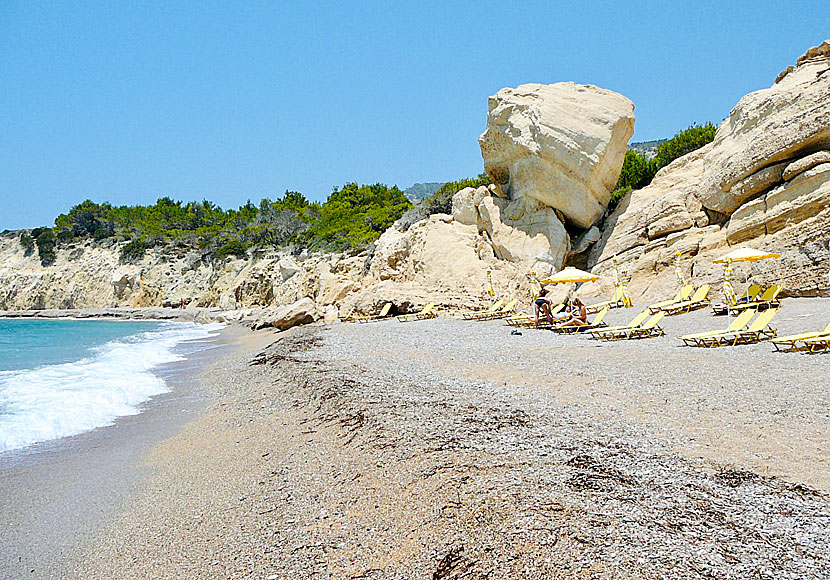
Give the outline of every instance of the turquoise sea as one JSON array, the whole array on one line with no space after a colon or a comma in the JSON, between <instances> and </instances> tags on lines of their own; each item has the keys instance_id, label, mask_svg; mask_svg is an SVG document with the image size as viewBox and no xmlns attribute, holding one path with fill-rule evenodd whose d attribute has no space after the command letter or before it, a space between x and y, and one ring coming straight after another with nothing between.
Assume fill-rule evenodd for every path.
<instances>
[{"instance_id":1,"label":"turquoise sea","mask_svg":"<svg viewBox=\"0 0 830 580\"><path fill-rule=\"evenodd\" d=\"M0 452L26 448L34 444L76 434L112 424L117 417L139 413L142 402L168 390L163 380L152 371L161 365L180 360L189 352L206 347L205 339L217 333L221 325L200 325L177 322L142 322L103 320L52 320L0 319Z\"/></svg>"}]
</instances>

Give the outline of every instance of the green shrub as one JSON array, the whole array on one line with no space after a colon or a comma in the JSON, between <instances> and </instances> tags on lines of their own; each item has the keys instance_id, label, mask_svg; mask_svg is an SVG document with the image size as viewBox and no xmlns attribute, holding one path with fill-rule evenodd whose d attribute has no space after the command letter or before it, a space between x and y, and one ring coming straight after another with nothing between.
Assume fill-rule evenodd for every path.
<instances>
[{"instance_id":1,"label":"green shrub","mask_svg":"<svg viewBox=\"0 0 830 580\"><path fill-rule=\"evenodd\" d=\"M632 150L627 150L624 161L618 181L615 189L611 195L608 207L609 211L613 211L619 203L630 191L646 187L652 180L658 169L655 163L648 159L644 155Z\"/></svg>"},{"instance_id":2,"label":"green shrub","mask_svg":"<svg viewBox=\"0 0 830 580\"><path fill-rule=\"evenodd\" d=\"M627 150L618 182L615 189L621 189L625 188L634 189L640 189L648 185L652 180L658 169L657 165L645 156L635 151Z\"/></svg>"},{"instance_id":3,"label":"green shrub","mask_svg":"<svg viewBox=\"0 0 830 580\"><path fill-rule=\"evenodd\" d=\"M233 239L235 240L227 240L217 249L212 254L218 259L223 259L231 255L233 255L241 258L246 256L246 247L244 243L239 240Z\"/></svg>"},{"instance_id":4,"label":"green shrub","mask_svg":"<svg viewBox=\"0 0 830 580\"><path fill-rule=\"evenodd\" d=\"M694 124L689 128L679 132L672 138L658 145L654 161L657 167L661 168L669 164L676 159L693 151L713 141L716 133L717 129L711 122L701 126Z\"/></svg>"},{"instance_id":5,"label":"green shrub","mask_svg":"<svg viewBox=\"0 0 830 580\"><path fill-rule=\"evenodd\" d=\"M619 188L614 190L611 195L608 207L608 211L614 211L620 202L626 195L632 191L631 185L625 187Z\"/></svg>"},{"instance_id":6,"label":"green shrub","mask_svg":"<svg viewBox=\"0 0 830 580\"><path fill-rule=\"evenodd\" d=\"M36 239L35 239L40 259L43 266L51 265L55 261L56 257L55 249L56 243L56 239L53 230L50 228L38 228L39 233Z\"/></svg>"},{"instance_id":7,"label":"green shrub","mask_svg":"<svg viewBox=\"0 0 830 580\"><path fill-rule=\"evenodd\" d=\"M407 210L413 206L397 187L389 187L379 183L371 185L359 185L355 183L346 183L342 189L335 188L324 204L311 204L303 210L311 226L301 234L300 240L312 247L337 250L349 250L365 248L373 242Z\"/></svg>"},{"instance_id":8,"label":"green shrub","mask_svg":"<svg viewBox=\"0 0 830 580\"><path fill-rule=\"evenodd\" d=\"M151 246L151 244L141 239L136 238L130 241L121 248L120 255L120 260L123 262L135 262L139 260L144 256L146 252Z\"/></svg>"},{"instance_id":9,"label":"green shrub","mask_svg":"<svg viewBox=\"0 0 830 580\"><path fill-rule=\"evenodd\" d=\"M489 185L493 182L485 172L474 178L467 178L456 181L446 183L434 194L425 200L425 206L424 208L428 215L436 213L452 213L452 197L459 191L468 187L476 188Z\"/></svg>"},{"instance_id":10,"label":"green shrub","mask_svg":"<svg viewBox=\"0 0 830 580\"><path fill-rule=\"evenodd\" d=\"M24 250L24 255L28 256L32 254L34 250L35 244L34 238L27 232L23 231L19 237L19 242L21 246Z\"/></svg>"}]
</instances>

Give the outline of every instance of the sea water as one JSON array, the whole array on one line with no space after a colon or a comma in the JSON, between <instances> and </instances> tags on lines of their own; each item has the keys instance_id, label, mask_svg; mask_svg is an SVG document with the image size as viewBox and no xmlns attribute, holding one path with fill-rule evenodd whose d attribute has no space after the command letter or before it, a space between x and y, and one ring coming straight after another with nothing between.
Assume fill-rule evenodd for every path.
<instances>
[{"instance_id":1,"label":"sea water","mask_svg":"<svg viewBox=\"0 0 830 580\"><path fill-rule=\"evenodd\" d=\"M0 452L25 448L34 444L72 435L113 424L117 417L140 413L140 405L154 396L168 391L166 383L152 371L161 365L183 359L186 354L207 347L206 339L216 334L222 326L217 324L200 325L180 322L144 322L97 320L52 320L0 319Z\"/></svg>"}]
</instances>

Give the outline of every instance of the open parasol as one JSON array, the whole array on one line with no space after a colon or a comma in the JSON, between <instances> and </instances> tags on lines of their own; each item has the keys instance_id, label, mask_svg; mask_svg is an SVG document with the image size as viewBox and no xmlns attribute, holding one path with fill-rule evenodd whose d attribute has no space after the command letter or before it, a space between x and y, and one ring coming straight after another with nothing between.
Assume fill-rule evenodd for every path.
<instances>
[{"instance_id":1,"label":"open parasol","mask_svg":"<svg viewBox=\"0 0 830 580\"><path fill-rule=\"evenodd\" d=\"M735 262L758 262L762 260L774 258L780 258L780 254L762 251L747 247L740 247L713 261L716 263L720 263L724 264L724 284L723 291L726 303L731 305L735 303L736 299L734 290L731 284L732 274L732 269L731 264Z\"/></svg>"},{"instance_id":2,"label":"open parasol","mask_svg":"<svg viewBox=\"0 0 830 580\"><path fill-rule=\"evenodd\" d=\"M600 276L572 267L567 267L549 278L541 281L542 284L574 283L591 282L598 280Z\"/></svg>"},{"instance_id":3,"label":"open parasol","mask_svg":"<svg viewBox=\"0 0 830 580\"><path fill-rule=\"evenodd\" d=\"M769 252L765 252L746 247L742 247L728 253L720 258L714 260L714 263L725 263L728 258L732 263L736 262L756 262L771 258L780 258L780 254Z\"/></svg>"}]
</instances>

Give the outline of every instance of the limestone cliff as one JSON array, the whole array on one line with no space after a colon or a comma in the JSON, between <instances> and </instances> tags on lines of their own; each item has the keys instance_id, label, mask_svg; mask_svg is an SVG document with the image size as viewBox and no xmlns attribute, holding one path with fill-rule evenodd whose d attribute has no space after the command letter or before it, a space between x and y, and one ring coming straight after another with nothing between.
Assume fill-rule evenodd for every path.
<instances>
[{"instance_id":1,"label":"limestone cliff","mask_svg":"<svg viewBox=\"0 0 830 580\"><path fill-rule=\"evenodd\" d=\"M673 258L680 251L684 277L696 283L720 284L721 268L712 262L736 243L779 252L783 258L750 266L736 265L738 284L750 275L759 283L782 283L786 295L827 294L830 260L830 41L810 50L778 78L773 86L743 97L719 127L714 142L663 167L648 187L630 193L610 215L603 215L633 129L633 104L621 95L583 84L529 85L503 90L491 98L486 130L480 139L484 166L496 182L491 187L467 188L454 195L451 214L435 214L407 228L397 224L386 231L366 255L254 251L245 259L211 260L196 252L178 255L151 249L138 264L121 264L117 244L77 243L58 248L56 263L45 267L21 246L17 233L0 234L0 309L23 309L177 305L183 299L191 305L233 310L263 309L258 323L279 326L356 313L373 313L390 300L397 312L408 312L434 301L444 310L482 306L492 285L495 294L530 300L532 270L541 278L577 257L597 274L608 273L616 260L632 272L632 296L664 297L675 293ZM611 275L579 290L586 295L610 294Z\"/></svg>"},{"instance_id":2,"label":"limestone cliff","mask_svg":"<svg viewBox=\"0 0 830 580\"><path fill-rule=\"evenodd\" d=\"M613 258L628 265L633 274L633 291L655 297L670 295L675 285L673 259L676 252L681 252L684 276L697 284L706 282L720 286L722 270L711 262L734 245L745 245L781 253L781 260L770 260L750 266L736 265L738 283L750 277L761 284L781 283L785 295L815 295L828 293L830 225L830 40L812 49L780 75L772 87L743 96L720 126L712 143L681 158L660 170L649 186L628 196L604 222L601 240L592 248L589 264L597 274L610 269ZM607 293L608 281L585 288L585 292Z\"/></svg>"}]
</instances>

